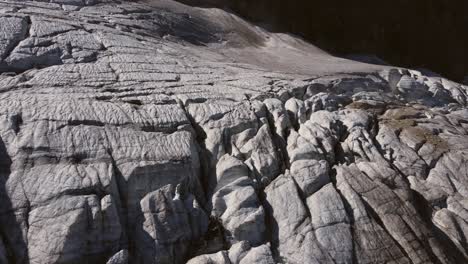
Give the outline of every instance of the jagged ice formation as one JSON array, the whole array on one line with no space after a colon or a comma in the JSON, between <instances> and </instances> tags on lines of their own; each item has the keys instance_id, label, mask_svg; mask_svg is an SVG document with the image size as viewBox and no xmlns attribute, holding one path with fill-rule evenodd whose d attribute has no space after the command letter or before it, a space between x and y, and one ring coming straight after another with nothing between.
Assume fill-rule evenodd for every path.
<instances>
[{"instance_id":1,"label":"jagged ice formation","mask_svg":"<svg viewBox=\"0 0 468 264\"><path fill-rule=\"evenodd\" d=\"M0 188L0 263L246 263L468 263L468 130L467 87L439 77L430 77L413 70L369 65L333 57L303 41L283 34L271 34L221 10L189 7L170 1L139 2L71 0L37 1L4 1L0 2Z\"/></svg>"}]
</instances>

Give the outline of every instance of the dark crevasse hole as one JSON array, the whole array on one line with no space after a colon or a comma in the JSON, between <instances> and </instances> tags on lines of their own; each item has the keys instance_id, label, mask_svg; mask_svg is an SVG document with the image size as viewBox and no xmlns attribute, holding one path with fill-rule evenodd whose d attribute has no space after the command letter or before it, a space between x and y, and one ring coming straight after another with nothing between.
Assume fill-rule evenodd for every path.
<instances>
[{"instance_id":1,"label":"dark crevasse hole","mask_svg":"<svg viewBox=\"0 0 468 264\"><path fill-rule=\"evenodd\" d=\"M140 106L144 104L143 103L141 100L139 100L133 99L135 100L131 100L125 101L128 103L136 106Z\"/></svg>"},{"instance_id":2,"label":"dark crevasse hole","mask_svg":"<svg viewBox=\"0 0 468 264\"><path fill-rule=\"evenodd\" d=\"M10 172L10 167L12 162L8 154L5 144L2 139L1 137L0 139L0 177L4 177L5 179L9 176Z\"/></svg>"},{"instance_id":3,"label":"dark crevasse hole","mask_svg":"<svg viewBox=\"0 0 468 264\"><path fill-rule=\"evenodd\" d=\"M193 258L193 257L205 254L210 254L229 249L228 241L225 241L225 230L219 219L217 219L214 217L210 217L208 228L207 232L197 241L193 241L189 254L189 258Z\"/></svg>"},{"instance_id":4,"label":"dark crevasse hole","mask_svg":"<svg viewBox=\"0 0 468 264\"><path fill-rule=\"evenodd\" d=\"M11 117L13 125L13 130L17 135L20 132L21 126L23 123L22 115L20 114L18 114ZM0 155L1 157L1 152Z\"/></svg>"},{"instance_id":5,"label":"dark crevasse hole","mask_svg":"<svg viewBox=\"0 0 468 264\"><path fill-rule=\"evenodd\" d=\"M8 153L6 144L0 136L0 237L6 249L6 257L9 263L26 263L27 255L27 248L26 243L21 234L22 227L20 225L16 220L11 199L7 194L6 184L11 172L12 161Z\"/></svg>"}]
</instances>

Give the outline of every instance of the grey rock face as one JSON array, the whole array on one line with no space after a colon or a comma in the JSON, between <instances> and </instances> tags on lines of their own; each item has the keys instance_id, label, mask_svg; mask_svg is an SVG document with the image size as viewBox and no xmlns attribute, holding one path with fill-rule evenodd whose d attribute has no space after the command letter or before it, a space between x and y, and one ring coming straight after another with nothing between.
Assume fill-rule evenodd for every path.
<instances>
[{"instance_id":1,"label":"grey rock face","mask_svg":"<svg viewBox=\"0 0 468 264\"><path fill-rule=\"evenodd\" d=\"M103 261L102 256L103 252L115 250L119 248L119 241L121 234L121 227L118 221L118 214L110 196L106 196L99 201L98 197L93 195L77 196L66 197L31 210L28 215L28 232L27 236L28 246L28 256L31 263L67 263L73 261Z\"/></svg>"},{"instance_id":2,"label":"grey rock face","mask_svg":"<svg viewBox=\"0 0 468 264\"><path fill-rule=\"evenodd\" d=\"M189 7L168 0L152 2L94 1L0 1L0 263L262 263L468 263L468 134L467 87L439 77L428 77L417 71L368 65L332 57L308 44L289 36L265 32L224 11Z\"/></svg>"},{"instance_id":3,"label":"grey rock face","mask_svg":"<svg viewBox=\"0 0 468 264\"><path fill-rule=\"evenodd\" d=\"M199 256L189 260L187 263L190 264L213 263L243 264L252 263L272 264L276 262L273 259L269 244L265 244L257 247L252 247L248 242L244 241L235 244L227 251L221 251L217 253L213 254L208 254Z\"/></svg>"},{"instance_id":4,"label":"grey rock face","mask_svg":"<svg viewBox=\"0 0 468 264\"><path fill-rule=\"evenodd\" d=\"M264 242L265 224L264 222L265 218L264 210L256 193L252 179L249 178L247 166L242 161L225 155L218 161L217 171L221 170L218 174L218 181L217 188L221 188L212 196L212 215L220 220L226 232L226 241L232 244L239 241L247 241L254 245L262 244ZM226 184L226 178L232 178L232 182Z\"/></svg>"},{"instance_id":5,"label":"grey rock face","mask_svg":"<svg viewBox=\"0 0 468 264\"><path fill-rule=\"evenodd\" d=\"M205 233L207 228L208 218L198 203L193 196L184 194L179 188L175 188L171 185L167 185L145 196L140 203L142 214L137 216L133 240L135 241L135 249L138 260L142 263L160 263L183 262L186 257L191 241L195 241Z\"/></svg>"}]
</instances>

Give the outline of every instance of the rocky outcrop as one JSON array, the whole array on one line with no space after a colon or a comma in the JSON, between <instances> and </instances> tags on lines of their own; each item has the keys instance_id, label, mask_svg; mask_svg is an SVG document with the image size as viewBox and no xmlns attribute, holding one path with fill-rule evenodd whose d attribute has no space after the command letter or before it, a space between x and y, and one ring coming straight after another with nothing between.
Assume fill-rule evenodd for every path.
<instances>
[{"instance_id":1,"label":"rocky outcrop","mask_svg":"<svg viewBox=\"0 0 468 264\"><path fill-rule=\"evenodd\" d=\"M222 11L189 7L170 1L148 2L88 1L2 1L0 8L0 263L388 263L463 263L468 261L467 237L468 233L467 106L468 87L439 77L429 77L417 71L367 65L332 57L308 44L288 36L268 33ZM278 64L270 65L269 59L277 60Z\"/></svg>"}]
</instances>

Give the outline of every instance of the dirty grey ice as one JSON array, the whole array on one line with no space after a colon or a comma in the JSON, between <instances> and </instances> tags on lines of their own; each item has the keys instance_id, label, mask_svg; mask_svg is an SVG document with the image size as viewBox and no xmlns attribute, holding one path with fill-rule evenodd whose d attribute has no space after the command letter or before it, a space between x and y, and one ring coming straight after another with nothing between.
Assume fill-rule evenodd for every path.
<instances>
[{"instance_id":1,"label":"dirty grey ice","mask_svg":"<svg viewBox=\"0 0 468 264\"><path fill-rule=\"evenodd\" d=\"M129 263L233 263L468 263L468 130L467 87L440 77L402 68L371 65L334 57L293 36L268 32L224 11L217 9L190 7L169 0L137 2L76 0L20 1L1 0L0 9L0 263L36 264Z\"/></svg>"}]
</instances>

